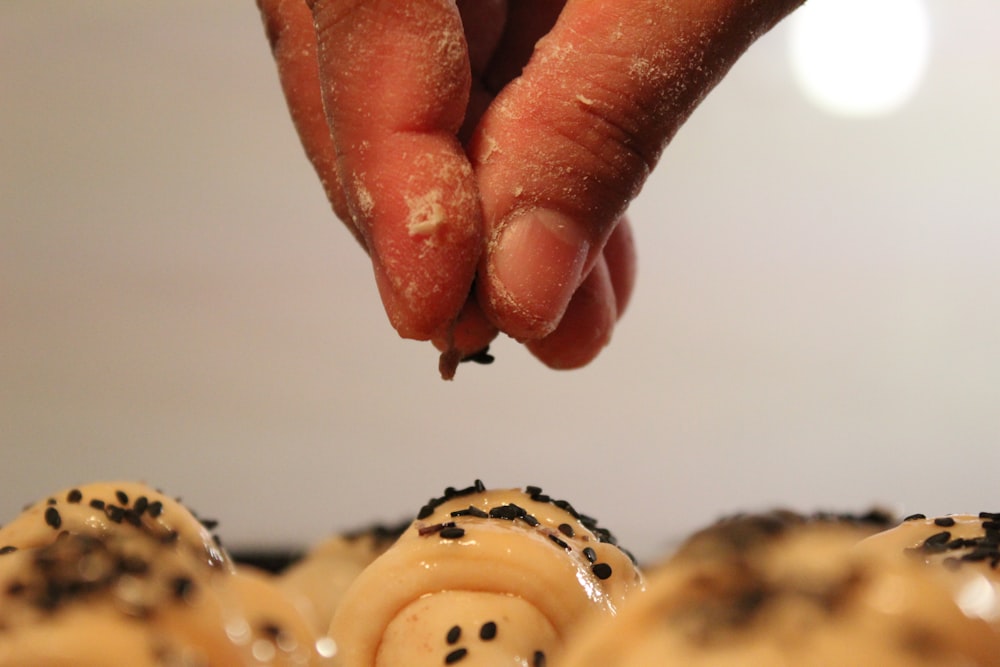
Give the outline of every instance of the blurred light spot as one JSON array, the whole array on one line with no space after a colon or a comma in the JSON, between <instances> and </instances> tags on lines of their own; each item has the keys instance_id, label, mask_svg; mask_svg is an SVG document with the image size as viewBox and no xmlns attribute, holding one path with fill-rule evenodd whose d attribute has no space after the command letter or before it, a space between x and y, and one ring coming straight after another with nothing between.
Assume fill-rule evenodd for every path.
<instances>
[{"instance_id":1,"label":"blurred light spot","mask_svg":"<svg viewBox=\"0 0 1000 667\"><path fill-rule=\"evenodd\" d=\"M792 65L795 75L807 98L823 110L840 115L855 116L873 116L889 114L901 108L918 89L926 69L930 47L930 19L924 0L810 0L790 17L790 44Z\"/></svg>"}]
</instances>

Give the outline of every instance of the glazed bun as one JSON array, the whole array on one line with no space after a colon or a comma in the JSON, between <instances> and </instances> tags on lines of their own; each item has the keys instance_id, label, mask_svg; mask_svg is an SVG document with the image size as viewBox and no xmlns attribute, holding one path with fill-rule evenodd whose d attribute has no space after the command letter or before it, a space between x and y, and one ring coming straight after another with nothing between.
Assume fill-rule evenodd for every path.
<instances>
[{"instance_id":1,"label":"glazed bun","mask_svg":"<svg viewBox=\"0 0 1000 667\"><path fill-rule=\"evenodd\" d=\"M877 667L986 666L1000 665L1000 637L992 623L980 616L970 616L959 603L956 587L918 563L876 550L860 550L858 526L832 522L816 522L790 516L746 518L716 527L679 550L678 555L648 571L647 589L606 623L590 623L574 636L561 667L638 667L657 666L772 667L777 665ZM736 531L726 537L727 527Z\"/></svg>"},{"instance_id":2,"label":"glazed bun","mask_svg":"<svg viewBox=\"0 0 1000 667\"><path fill-rule=\"evenodd\" d=\"M0 549L40 547L50 543L63 532L100 537L118 534L128 536L142 533L162 542L190 552L195 558L214 568L232 569L231 559L211 531L216 522L209 520L203 521L178 501L141 482L116 481L95 483L60 490L26 507L18 517L0 529Z\"/></svg>"},{"instance_id":3,"label":"glazed bun","mask_svg":"<svg viewBox=\"0 0 1000 667\"><path fill-rule=\"evenodd\" d=\"M327 538L319 542L277 576L275 583L292 599L294 599L317 633L327 633L334 614L347 588L368 565L387 550L410 524L406 523L387 526L381 524Z\"/></svg>"},{"instance_id":4,"label":"glazed bun","mask_svg":"<svg viewBox=\"0 0 1000 667\"><path fill-rule=\"evenodd\" d=\"M642 578L628 554L617 546L612 535L568 503L550 498L538 488L489 490L478 481L467 489L450 489L424 506L415 520L383 555L374 560L351 584L333 618L330 633L340 649L344 667L451 665L520 665L538 667L556 658L563 647L563 638L586 617L611 617L642 584Z\"/></svg>"},{"instance_id":5,"label":"glazed bun","mask_svg":"<svg viewBox=\"0 0 1000 667\"><path fill-rule=\"evenodd\" d=\"M215 522L203 522L180 504L143 484L116 481L65 489L28 507L0 532L0 667L254 667L329 667L335 664L329 640L316 634L292 602L268 576L236 564L209 530Z\"/></svg>"}]
</instances>

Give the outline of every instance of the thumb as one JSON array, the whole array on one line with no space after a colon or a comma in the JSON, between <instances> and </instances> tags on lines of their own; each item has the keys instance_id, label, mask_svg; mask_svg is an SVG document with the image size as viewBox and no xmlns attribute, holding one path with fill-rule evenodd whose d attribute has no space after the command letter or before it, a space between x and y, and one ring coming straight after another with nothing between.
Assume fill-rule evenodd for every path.
<instances>
[{"instance_id":1,"label":"thumb","mask_svg":"<svg viewBox=\"0 0 1000 667\"><path fill-rule=\"evenodd\" d=\"M487 315L505 332L521 340L541 338L554 331L579 285L596 262L614 225L656 164L662 150L689 115L751 43L799 4L801 0L569 0L551 31L539 41L524 71L501 91L480 122L470 148L482 198L488 248L479 266L478 297Z\"/></svg>"}]
</instances>

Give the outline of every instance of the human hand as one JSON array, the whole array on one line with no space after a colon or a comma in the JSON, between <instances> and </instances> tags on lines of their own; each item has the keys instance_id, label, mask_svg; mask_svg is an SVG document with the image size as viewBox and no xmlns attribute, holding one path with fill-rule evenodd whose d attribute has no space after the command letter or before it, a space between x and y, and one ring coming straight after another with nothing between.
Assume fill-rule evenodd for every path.
<instances>
[{"instance_id":1,"label":"human hand","mask_svg":"<svg viewBox=\"0 0 1000 667\"><path fill-rule=\"evenodd\" d=\"M258 0L293 120L334 209L368 251L387 316L402 337L433 340L444 352L444 373L464 355L484 348L499 330L525 343L534 356L554 368L584 366L604 347L631 294L635 269L632 235L623 213L681 124L748 46L803 0L469 0L456 2L445 0Z\"/></svg>"}]
</instances>

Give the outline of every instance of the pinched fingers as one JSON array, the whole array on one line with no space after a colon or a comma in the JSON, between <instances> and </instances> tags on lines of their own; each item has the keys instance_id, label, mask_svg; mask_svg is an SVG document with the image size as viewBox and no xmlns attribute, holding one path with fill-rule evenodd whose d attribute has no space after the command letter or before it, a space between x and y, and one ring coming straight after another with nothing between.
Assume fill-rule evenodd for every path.
<instances>
[{"instance_id":1,"label":"pinched fingers","mask_svg":"<svg viewBox=\"0 0 1000 667\"><path fill-rule=\"evenodd\" d=\"M460 17L454 3L446 0L316 0L308 5L302 0L259 0L276 56L284 89L298 132L338 214L350 224L370 254L379 291L389 319L402 337L429 339L447 330L461 309L471 286L482 245L481 209L474 175L457 136L466 110L470 85L469 60Z\"/></svg>"}]
</instances>

